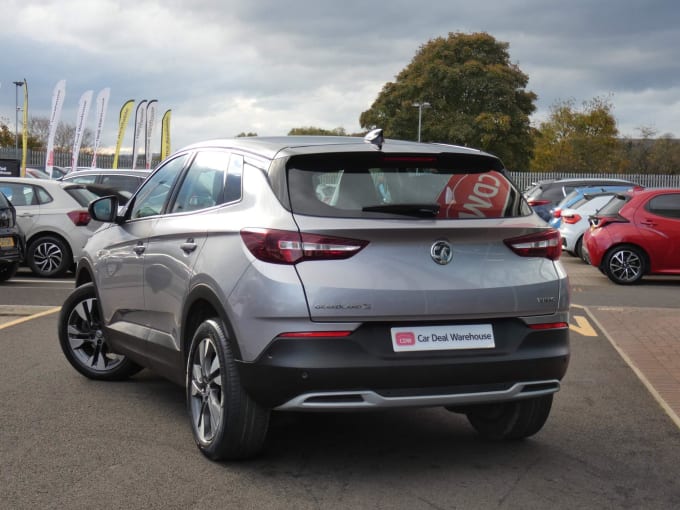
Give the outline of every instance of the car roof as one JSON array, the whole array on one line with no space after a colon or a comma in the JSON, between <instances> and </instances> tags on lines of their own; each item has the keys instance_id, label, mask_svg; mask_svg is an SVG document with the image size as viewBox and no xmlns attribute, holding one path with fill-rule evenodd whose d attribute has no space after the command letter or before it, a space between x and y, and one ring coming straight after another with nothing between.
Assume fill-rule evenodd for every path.
<instances>
[{"instance_id":1,"label":"car roof","mask_svg":"<svg viewBox=\"0 0 680 510\"><path fill-rule=\"evenodd\" d=\"M281 136L279 137L247 137L216 139L194 144L184 147L182 151L200 148L234 148L255 153L261 156L271 159L288 156L310 154L344 152L374 152L379 150L385 153L414 153L437 154L444 152L450 153L482 155L495 158L496 156L474 149L459 146L442 144L429 144L389 139L385 139L381 149L359 137L331 136Z\"/></svg>"},{"instance_id":2,"label":"car roof","mask_svg":"<svg viewBox=\"0 0 680 510\"><path fill-rule=\"evenodd\" d=\"M89 169L87 170L79 170L74 172L70 172L64 176L64 179L72 177L82 176L87 175L99 175L108 174L127 175L140 176L147 177L151 172L151 170L141 169Z\"/></svg>"}]
</instances>

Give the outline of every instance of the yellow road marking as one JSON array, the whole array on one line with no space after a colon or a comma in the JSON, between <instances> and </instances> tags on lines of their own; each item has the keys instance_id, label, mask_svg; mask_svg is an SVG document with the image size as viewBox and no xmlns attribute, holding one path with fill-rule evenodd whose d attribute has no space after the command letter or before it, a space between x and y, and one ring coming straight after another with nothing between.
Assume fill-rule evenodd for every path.
<instances>
[{"instance_id":1,"label":"yellow road marking","mask_svg":"<svg viewBox=\"0 0 680 510\"><path fill-rule=\"evenodd\" d=\"M587 318L580 316L572 316L573 320L575 320L577 324L570 324L570 329L574 331L583 336L593 337L598 336L594 329L590 324Z\"/></svg>"},{"instance_id":2,"label":"yellow road marking","mask_svg":"<svg viewBox=\"0 0 680 510\"><path fill-rule=\"evenodd\" d=\"M61 310L61 307L55 307L39 313L17 319L0 325L0 330L23 323L28 321L58 312Z\"/></svg>"}]
</instances>

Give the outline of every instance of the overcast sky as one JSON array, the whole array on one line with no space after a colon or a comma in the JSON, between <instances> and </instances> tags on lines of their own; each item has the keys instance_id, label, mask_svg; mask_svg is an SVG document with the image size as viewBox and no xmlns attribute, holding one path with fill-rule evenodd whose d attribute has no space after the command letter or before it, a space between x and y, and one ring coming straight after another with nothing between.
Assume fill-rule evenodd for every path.
<instances>
[{"instance_id":1,"label":"overcast sky","mask_svg":"<svg viewBox=\"0 0 680 510\"><path fill-rule=\"evenodd\" d=\"M675 0L487 0L387 0L0 0L2 27L0 31L0 118L14 130L16 81L28 80L30 116L49 117L54 86L63 78L67 85L61 120L75 125L78 100L85 90L112 89L101 146L115 146L120 108L126 100L158 99L158 121L165 110L172 109L172 150L200 140L253 132L263 135L285 135L292 127L313 126L359 132L359 115L373 103L383 86L408 65L421 45L450 32L486 32L509 45L510 58L529 76L528 89L538 94L534 124L546 118L554 102L573 98L577 105L596 97L610 97L622 136L638 136L641 125L680 137L680 4ZM132 146L133 118L127 126L124 146ZM87 128L95 129L95 106L91 107ZM160 151L160 124L151 148Z\"/></svg>"}]
</instances>

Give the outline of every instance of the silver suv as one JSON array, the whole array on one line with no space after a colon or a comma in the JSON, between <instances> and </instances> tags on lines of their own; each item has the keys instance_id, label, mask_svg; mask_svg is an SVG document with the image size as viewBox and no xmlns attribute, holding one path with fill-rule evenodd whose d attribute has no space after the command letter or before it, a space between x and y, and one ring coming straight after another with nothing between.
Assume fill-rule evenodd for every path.
<instances>
[{"instance_id":1,"label":"silver suv","mask_svg":"<svg viewBox=\"0 0 680 510\"><path fill-rule=\"evenodd\" d=\"M212 141L187 147L171 156L150 176L123 209L114 197L99 198L89 206L93 218L108 223L90 239L77 266L76 288L65 302L58 322L62 352L77 371L92 379L110 380L128 378L144 366L184 386L193 434L200 450L211 459L246 458L263 448L271 410L330 411L439 406L466 414L472 426L485 437L515 439L531 436L543 427L569 362L568 318L569 296L567 276L560 262L560 234L538 218L506 176L501 162L491 155L462 147L384 140L379 129L362 138L340 137L244 138Z\"/></svg>"}]
</instances>

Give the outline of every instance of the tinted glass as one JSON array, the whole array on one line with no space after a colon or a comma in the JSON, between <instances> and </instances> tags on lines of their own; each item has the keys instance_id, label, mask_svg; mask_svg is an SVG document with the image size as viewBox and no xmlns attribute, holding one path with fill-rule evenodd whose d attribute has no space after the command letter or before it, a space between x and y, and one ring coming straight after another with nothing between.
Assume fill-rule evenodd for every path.
<instances>
[{"instance_id":1,"label":"tinted glass","mask_svg":"<svg viewBox=\"0 0 680 510\"><path fill-rule=\"evenodd\" d=\"M630 199L630 195L616 195L598 211L598 216L613 216L617 215L625 203Z\"/></svg>"},{"instance_id":2,"label":"tinted glass","mask_svg":"<svg viewBox=\"0 0 680 510\"><path fill-rule=\"evenodd\" d=\"M86 208L92 200L93 200L99 197L95 194L83 188L75 187L71 187L64 190L79 203L78 204Z\"/></svg>"},{"instance_id":3,"label":"tinted glass","mask_svg":"<svg viewBox=\"0 0 680 510\"><path fill-rule=\"evenodd\" d=\"M143 179L138 177L122 175L102 175L101 180L101 185L112 187L118 190L123 190L134 193L143 181Z\"/></svg>"},{"instance_id":4,"label":"tinted glass","mask_svg":"<svg viewBox=\"0 0 680 510\"><path fill-rule=\"evenodd\" d=\"M672 218L680 218L680 194L668 194L664 195L660 195L651 199L645 208L652 213L661 216Z\"/></svg>"},{"instance_id":5,"label":"tinted glass","mask_svg":"<svg viewBox=\"0 0 680 510\"><path fill-rule=\"evenodd\" d=\"M499 218L528 215L531 211L523 197L497 168L493 168L492 159L410 155L394 156L389 155L356 157L343 159L341 155L330 155L326 157L292 158L288 165L288 177L291 205L294 213L329 217L392 218L396 215L450 219Z\"/></svg>"}]
</instances>

